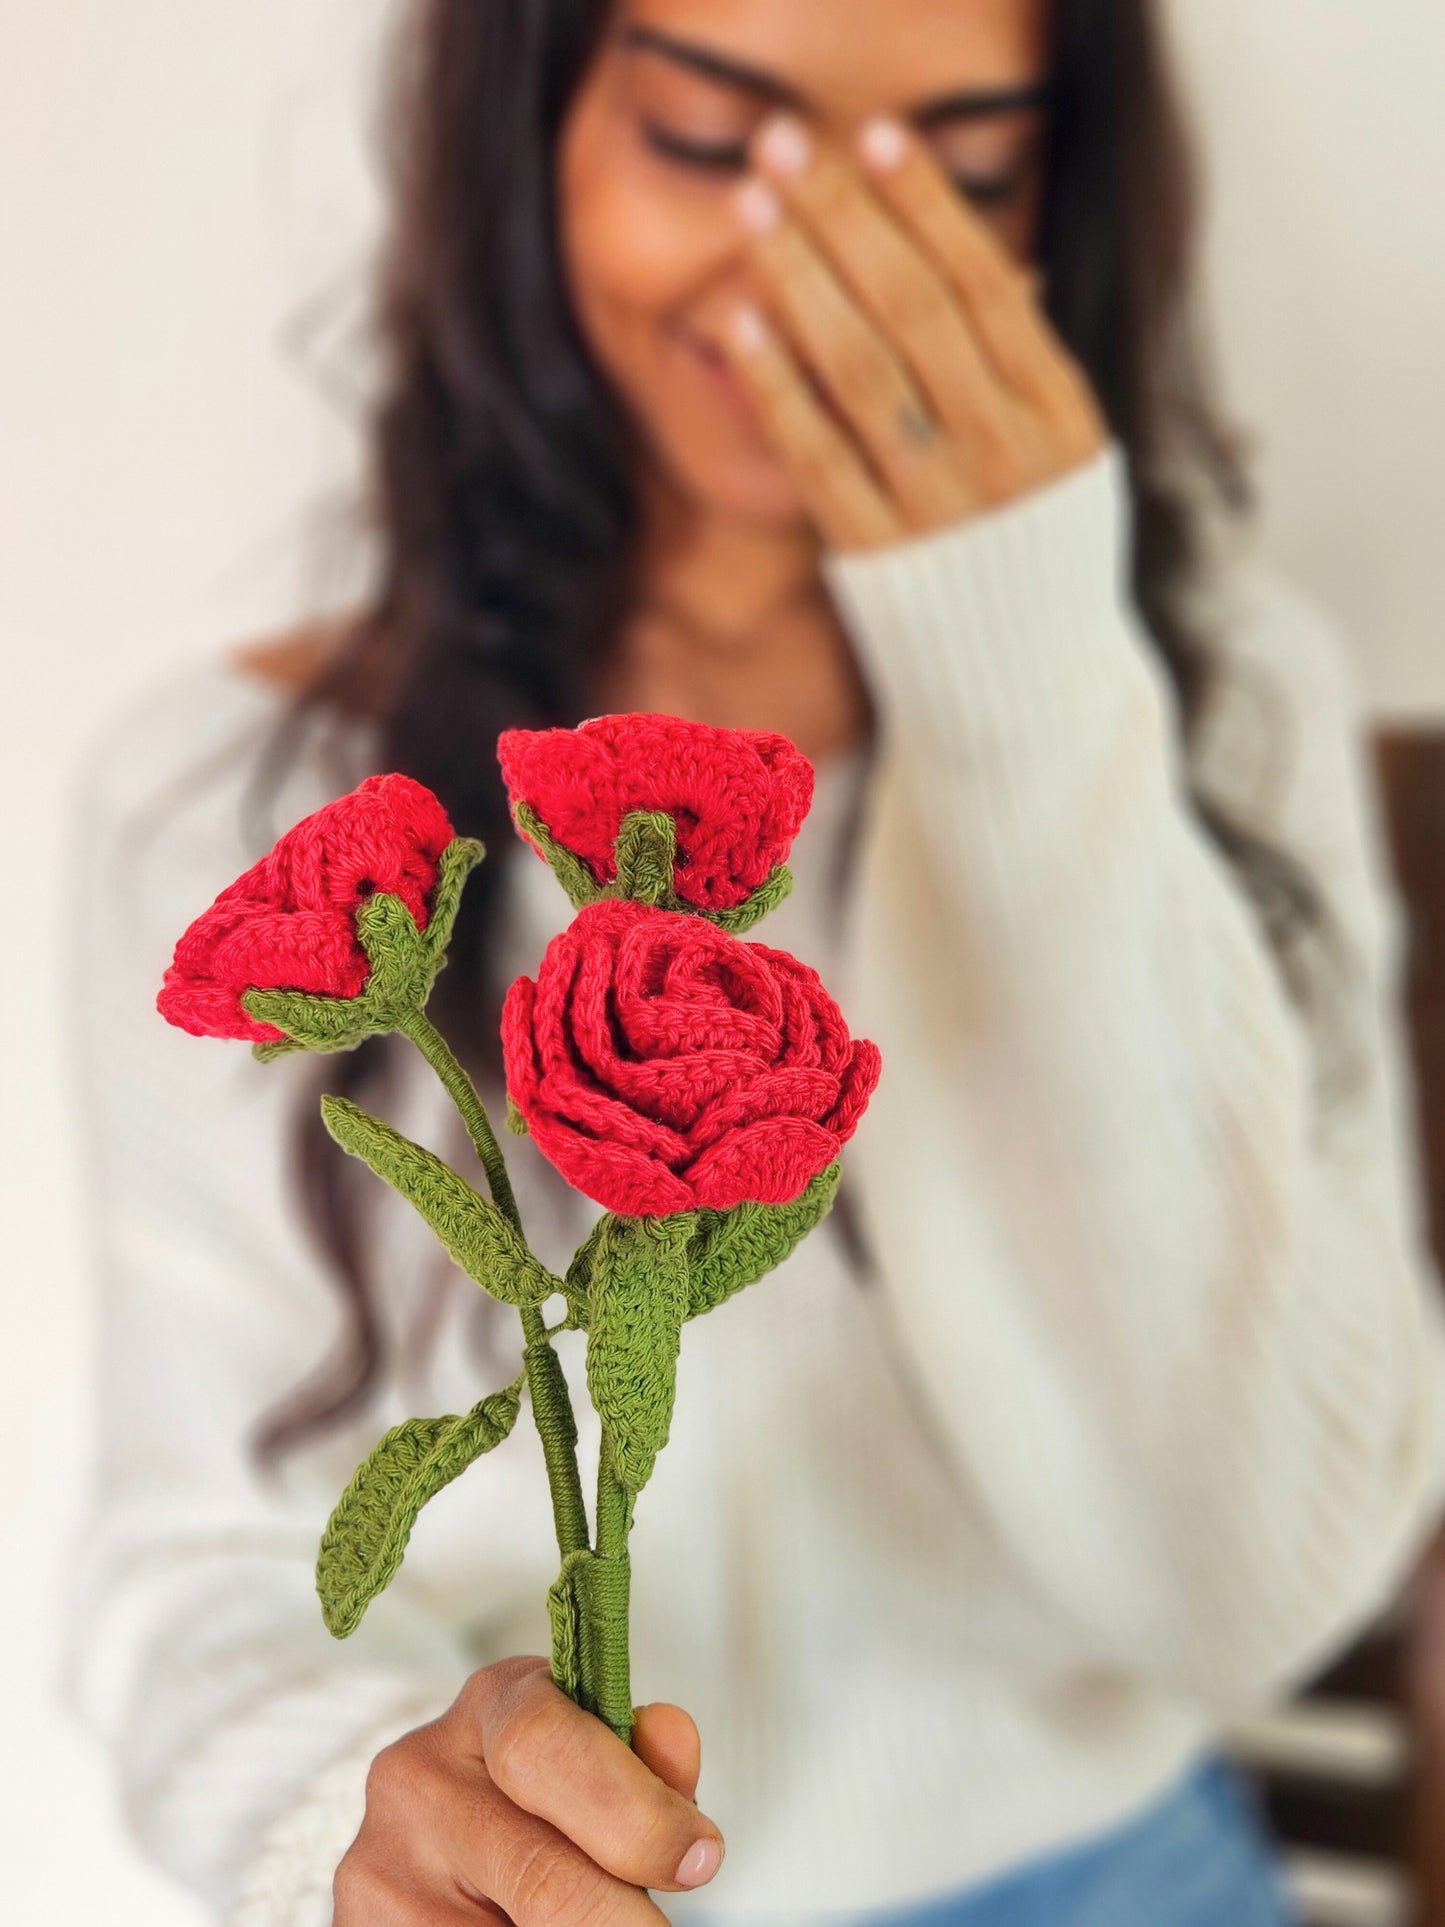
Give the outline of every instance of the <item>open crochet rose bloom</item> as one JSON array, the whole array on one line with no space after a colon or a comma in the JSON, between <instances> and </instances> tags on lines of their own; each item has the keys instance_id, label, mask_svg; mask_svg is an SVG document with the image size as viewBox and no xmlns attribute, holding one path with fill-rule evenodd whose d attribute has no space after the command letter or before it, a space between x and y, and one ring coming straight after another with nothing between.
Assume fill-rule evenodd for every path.
<instances>
[{"instance_id":1,"label":"open crochet rose bloom","mask_svg":"<svg viewBox=\"0 0 1445 1927\"><path fill-rule=\"evenodd\" d=\"M792 1200L834 1159L854 1130L880 1075L880 1054L872 1042L851 1039L840 1011L814 970L782 951L731 935L704 919L619 898L586 905L546 949L536 981L520 976L508 990L501 1020L507 1088L538 1147L572 1185L616 1213L636 1216Z\"/></svg>"},{"instance_id":2,"label":"open crochet rose bloom","mask_svg":"<svg viewBox=\"0 0 1445 1927\"><path fill-rule=\"evenodd\" d=\"M270 1043L284 1038L283 1030L252 1018L239 1001L247 989L289 990L347 999L361 994L371 969L356 930L356 912L376 892L393 893L403 901L420 928L424 928L442 854L454 839L453 827L439 801L425 786L402 774L370 775L353 791L321 808L286 832L267 855L223 891L180 937L156 1004L164 1018L192 1034Z\"/></svg>"},{"instance_id":3,"label":"open crochet rose bloom","mask_svg":"<svg viewBox=\"0 0 1445 1927\"><path fill-rule=\"evenodd\" d=\"M508 729L498 737L498 757L511 801L528 805L556 841L581 858L603 885L615 879L614 845L624 818L631 811L662 811L673 817L678 830L674 887L678 897L700 909L719 910L742 904L786 856L813 799L814 768L785 735L769 731L719 728L664 714L642 712L592 718L573 729Z\"/></svg>"}]
</instances>

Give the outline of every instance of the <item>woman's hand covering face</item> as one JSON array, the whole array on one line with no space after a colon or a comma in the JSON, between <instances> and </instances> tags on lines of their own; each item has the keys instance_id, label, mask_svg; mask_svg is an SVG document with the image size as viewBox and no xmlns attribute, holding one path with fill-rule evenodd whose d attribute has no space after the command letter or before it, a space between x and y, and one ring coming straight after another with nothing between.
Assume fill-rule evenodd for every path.
<instances>
[{"instance_id":1,"label":"woman's hand covering face","mask_svg":"<svg viewBox=\"0 0 1445 1927\"><path fill-rule=\"evenodd\" d=\"M873 123L861 133L856 156L789 117L774 116L750 148L757 174L741 185L737 199L769 313L746 303L734 316L731 358L827 542L841 551L866 549L951 524L1016 499L1088 462L1105 444L1109 430L1088 380L1037 304L1035 273L1012 256L919 140L897 122Z\"/></svg>"}]
</instances>

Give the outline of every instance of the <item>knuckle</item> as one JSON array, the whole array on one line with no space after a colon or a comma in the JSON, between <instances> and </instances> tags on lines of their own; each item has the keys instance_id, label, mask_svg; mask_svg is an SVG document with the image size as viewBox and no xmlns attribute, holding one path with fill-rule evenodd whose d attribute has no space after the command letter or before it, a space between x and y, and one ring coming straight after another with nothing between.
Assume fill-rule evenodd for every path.
<instances>
[{"instance_id":1,"label":"knuckle","mask_svg":"<svg viewBox=\"0 0 1445 1927\"><path fill-rule=\"evenodd\" d=\"M388 1804L395 1798L405 1780L405 1769L398 1741L393 1741L376 1754L368 1767L365 1783L365 1799L368 1810Z\"/></svg>"},{"instance_id":2,"label":"knuckle","mask_svg":"<svg viewBox=\"0 0 1445 1927\"><path fill-rule=\"evenodd\" d=\"M568 1927L582 1927L596 1915L598 1885L595 1872L574 1845L558 1837L543 1837L520 1851L513 1865L508 1910L543 1922L566 1922Z\"/></svg>"},{"instance_id":3,"label":"knuckle","mask_svg":"<svg viewBox=\"0 0 1445 1927\"><path fill-rule=\"evenodd\" d=\"M851 341L840 344L832 363L833 380L841 397L866 403L882 403L894 388L894 372L889 358L864 341Z\"/></svg>"},{"instance_id":4,"label":"knuckle","mask_svg":"<svg viewBox=\"0 0 1445 1927\"><path fill-rule=\"evenodd\" d=\"M464 1683L459 1699L481 1710L503 1695L515 1692L519 1685L535 1671L550 1670L550 1661L542 1655L518 1655L491 1663L474 1671Z\"/></svg>"},{"instance_id":5,"label":"knuckle","mask_svg":"<svg viewBox=\"0 0 1445 1927\"><path fill-rule=\"evenodd\" d=\"M383 1820L398 1814L410 1814L422 1807L433 1807L449 1796L457 1775L455 1762L436 1737L423 1728L390 1743L374 1757L367 1771L365 1786L365 1813L370 1817Z\"/></svg>"},{"instance_id":6,"label":"knuckle","mask_svg":"<svg viewBox=\"0 0 1445 1927\"><path fill-rule=\"evenodd\" d=\"M487 1739L486 1766L497 1787L518 1804L526 1806L539 1783L563 1771L574 1742L577 1716L569 1702L560 1697L518 1706L503 1716Z\"/></svg>"},{"instance_id":7,"label":"knuckle","mask_svg":"<svg viewBox=\"0 0 1445 1927\"><path fill-rule=\"evenodd\" d=\"M891 326L903 337L920 341L939 339L954 319L953 305L944 289L930 280L910 278L884 291L883 303Z\"/></svg>"},{"instance_id":8,"label":"knuckle","mask_svg":"<svg viewBox=\"0 0 1445 1927\"><path fill-rule=\"evenodd\" d=\"M502 1684L497 1663L474 1671L465 1681L450 1710L450 1717L463 1723L474 1732L481 1732L484 1716Z\"/></svg>"},{"instance_id":9,"label":"knuckle","mask_svg":"<svg viewBox=\"0 0 1445 1927\"><path fill-rule=\"evenodd\" d=\"M333 1916L334 1927L366 1927L366 1923L378 1917L379 1905L387 1893L388 1883L377 1864L353 1848L343 1858L336 1868L332 1882Z\"/></svg>"}]
</instances>

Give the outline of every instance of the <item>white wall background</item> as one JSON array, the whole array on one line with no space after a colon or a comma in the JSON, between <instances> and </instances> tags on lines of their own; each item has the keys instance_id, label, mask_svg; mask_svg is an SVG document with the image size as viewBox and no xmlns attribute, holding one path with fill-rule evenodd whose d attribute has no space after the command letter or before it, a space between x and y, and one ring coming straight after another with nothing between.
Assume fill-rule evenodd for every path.
<instances>
[{"instance_id":1,"label":"white wall background","mask_svg":"<svg viewBox=\"0 0 1445 1927\"><path fill-rule=\"evenodd\" d=\"M139 680L194 652L218 649L303 611L314 505L354 472L355 436L296 357L295 322L363 262L376 215L366 133L370 49L389 0L258 0L223 8L182 0L0 0L0 790L21 928L45 932L63 886L48 858L71 770L93 732ZM1262 437L1266 548L1332 607L1344 623L1378 713L1445 713L1445 218L1445 9L1427 0L1170 0L1212 184L1206 260L1227 397ZM184 1927L198 1911L136 1858L117 1817L103 1764L51 1704L54 1553L70 1521L86 1439L90 1285L81 1271L65 1109L43 958L11 932L4 953L9 1024L3 1147L10 1317L0 1355L0 1450L11 1467L0 1519L0 1694L7 1742L0 1754L0 1891L7 1916L57 1927Z\"/></svg>"}]
</instances>

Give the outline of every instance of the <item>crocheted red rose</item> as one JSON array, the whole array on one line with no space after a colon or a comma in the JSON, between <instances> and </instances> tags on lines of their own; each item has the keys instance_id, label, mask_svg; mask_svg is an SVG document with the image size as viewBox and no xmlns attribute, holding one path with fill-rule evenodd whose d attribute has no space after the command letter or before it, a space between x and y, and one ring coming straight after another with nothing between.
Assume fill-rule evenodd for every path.
<instances>
[{"instance_id":1,"label":"crocheted red rose","mask_svg":"<svg viewBox=\"0 0 1445 1927\"><path fill-rule=\"evenodd\" d=\"M535 982L522 975L511 985L503 1005L502 1036L508 1093L539 1148L571 1184L616 1213L636 1216L792 1200L833 1160L854 1130L878 1079L881 1058L874 1043L850 1038L840 1010L814 970L781 950L734 936L705 920L613 897L584 907L548 946Z\"/></svg>"},{"instance_id":2,"label":"crocheted red rose","mask_svg":"<svg viewBox=\"0 0 1445 1927\"><path fill-rule=\"evenodd\" d=\"M814 768L785 735L768 731L712 727L663 713L633 713L592 718L573 729L506 729L498 739L498 758L513 807L525 803L555 840L583 860L600 884L616 879L615 844L625 817L633 811L662 811L676 823L675 892L684 902L702 910L725 910L743 903L784 860L813 799Z\"/></svg>"},{"instance_id":3,"label":"crocheted red rose","mask_svg":"<svg viewBox=\"0 0 1445 1927\"><path fill-rule=\"evenodd\" d=\"M371 966L356 929L356 911L373 896L386 891L400 898L420 929L425 928L441 858L455 834L439 800L424 786L403 774L370 775L354 791L328 804L287 831L269 853L219 895L180 937L156 1004L166 1020L193 1034L268 1043L284 1040L286 1032L251 1017L240 1001L247 990L282 990L353 999L365 988Z\"/></svg>"}]
</instances>

